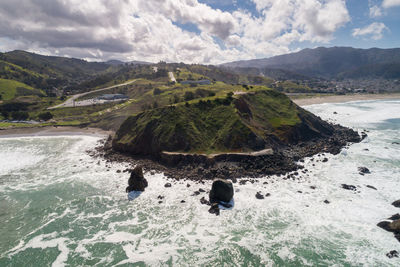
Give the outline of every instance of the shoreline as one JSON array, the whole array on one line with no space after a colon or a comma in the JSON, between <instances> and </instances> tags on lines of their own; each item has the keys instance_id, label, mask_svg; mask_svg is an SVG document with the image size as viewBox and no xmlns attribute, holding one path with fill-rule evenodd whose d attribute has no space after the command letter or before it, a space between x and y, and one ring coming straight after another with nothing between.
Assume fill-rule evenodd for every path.
<instances>
[{"instance_id":1,"label":"shoreline","mask_svg":"<svg viewBox=\"0 0 400 267\"><path fill-rule=\"evenodd\" d=\"M46 126L42 127L36 127L20 128L0 129L0 138L4 138L27 137L32 137L55 136L69 136L80 135L102 137L106 137L114 132L110 131L106 131L99 128L92 128L88 127L82 128L71 126Z\"/></svg>"},{"instance_id":2,"label":"shoreline","mask_svg":"<svg viewBox=\"0 0 400 267\"><path fill-rule=\"evenodd\" d=\"M318 96L314 96L302 98L292 98L289 96L293 102L300 106L305 106L317 104L334 103L343 103L355 101L368 101L390 99L400 99L400 93L394 93L392 94L362 94L340 95Z\"/></svg>"}]
</instances>

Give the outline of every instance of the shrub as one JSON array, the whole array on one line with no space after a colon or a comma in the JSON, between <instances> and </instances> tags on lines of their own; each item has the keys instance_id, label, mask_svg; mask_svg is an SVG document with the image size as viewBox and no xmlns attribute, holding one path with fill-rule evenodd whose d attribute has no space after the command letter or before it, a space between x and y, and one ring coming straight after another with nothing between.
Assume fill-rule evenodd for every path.
<instances>
[{"instance_id":1,"label":"shrub","mask_svg":"<svg viewBox=\"0 0 400 267\"><path fill-rule=\"evenodd\" d=\"M155 88L153 91L153 95L160 95L162 92L163 91L158 88Z\"/></svg>"},{"instance_id":2,"label":"shrub","mask_svg":"<svg viewBox=\"0 0 400 267\"><path fill-rule=\"evenodd\" d=\"M25 121L23 120L28 120L29 116L29 113L25 111L13 111L11 114L11 118L14 120Z\"/></svg>"},{"instance_id":3,"label":"shrub","mask_svg":"<svg viewBox=\"0 0 400 267\"><path fill-rule=\"evenodd\" d=\"M53 114L47 111L47 112L40 113L38 116L39 119L42 120L47 121L53 118Z\"/></svg>"},{"instance_id":4,"label":"shrub","mask_svg":"<svg viewBox=\"0 0 400 267\"><path fill-rule=\"evenodd\" d=\"M185 92L184 96L184 100L187 101L189 101L195 98L195 96L193 92L189 91L187 92Z\"/></svg>"}]
</instances>

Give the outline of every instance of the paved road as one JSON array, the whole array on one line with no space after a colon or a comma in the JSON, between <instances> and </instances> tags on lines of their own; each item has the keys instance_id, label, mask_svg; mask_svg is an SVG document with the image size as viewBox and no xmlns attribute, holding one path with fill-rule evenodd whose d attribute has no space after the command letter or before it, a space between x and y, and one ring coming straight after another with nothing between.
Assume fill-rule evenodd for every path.
<instances>
[{"instance_id":1,"label":"paved road","mask_svg":"<svg viewBox=\"0 0 400 267\"><path fill-rule=\"evenodd\" d=\"M60 104L52 107L46 108L50 110L52 109L68 107L73 107L74 105L75 100L81 97L91 93L102 91L114 88L131 84L135 82L136 80L135 78L135 80L112 86L91 91L74 95L72 96L63 103Z\"/></svg>"}]
</instances>

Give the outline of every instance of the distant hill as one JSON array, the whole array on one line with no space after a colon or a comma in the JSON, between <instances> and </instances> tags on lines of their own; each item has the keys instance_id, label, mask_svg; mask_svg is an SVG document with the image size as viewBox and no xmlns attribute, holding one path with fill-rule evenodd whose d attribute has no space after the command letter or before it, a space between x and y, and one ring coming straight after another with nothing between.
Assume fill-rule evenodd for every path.
<instances>
[{"instance_id":1,"label":"distant hill","mask_svg":"<svg viewBox=\"0 0 400 267\"><path fill-rule=\"evenodd\" d=\"M115 71L113 66L111 66L105 63L89 62L79 59L62 57L46 56L36 54L24 51L17 50L5 53L0 53L0 78L17 81L25 84L37 89L50 90L55 87L69 86L74 84L78 84L96 77L96 76Z\"/></svg>"},{"instance_id":2,"label":"distant hill","mask_svg":"<svg viewBox=\"0 0 400 267\"><path fill-rule=\"evenodd\" d=\"M380 49L376 48L366 49L359 49L348 47L332 47L330 48L321 47L313 49L305 49L298 52L269 58L240 61L222 64L221 66L237 69L241 68L274 69L287 71L301 75L312 77L335 78L350 78L354 77L361 78L387 78L389 79L400 78L399 72L397 68L400 63L400 48L388 49ZM391 69L386 72L386 68Z\"/></svg>"},{"instance_id":3,"label":"distant hill","mask_svg":"<svg viewBox=\"0 0 400 267\"><path fill-rule=\"evenodd\" d=\"M126 62L118 60L109 60L105 62L106 64L116 66L127 64L140 65L146 65L153 64L153 63L142 61L132 61Z\"/></svg>"}]
</instances>

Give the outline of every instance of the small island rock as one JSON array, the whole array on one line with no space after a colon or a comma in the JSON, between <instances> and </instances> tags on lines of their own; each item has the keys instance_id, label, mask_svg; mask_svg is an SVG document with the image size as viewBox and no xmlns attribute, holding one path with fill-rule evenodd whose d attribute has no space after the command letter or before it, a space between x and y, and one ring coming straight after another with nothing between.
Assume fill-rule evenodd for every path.
<instances>
[{"instance_id":1,"label":"small island rock","mask_svg":"<svg viewBox=\"0 0 400 267\"><path fill-rule=\"evenodd\" d=\"M126 188L126 192L128 193L132 191L144 191L148 184L147 180L145 179L143 175L143 171L141 166L136 166L132 171L130 177L128 181L128 187Z\"/></svg>"},{"instance_id":2,"label":"small island rock","mask_svg":"<svg viewBox=\"0 0 400 267\"><path fill-rule=\"evenodd\" d=\"M212 184L212 188L209 194L210 203L217 203L221 201L225 202L229 202L233 197L234 193L232 182L224 179L215 179Z\"/></svg>"}]
</instances>

